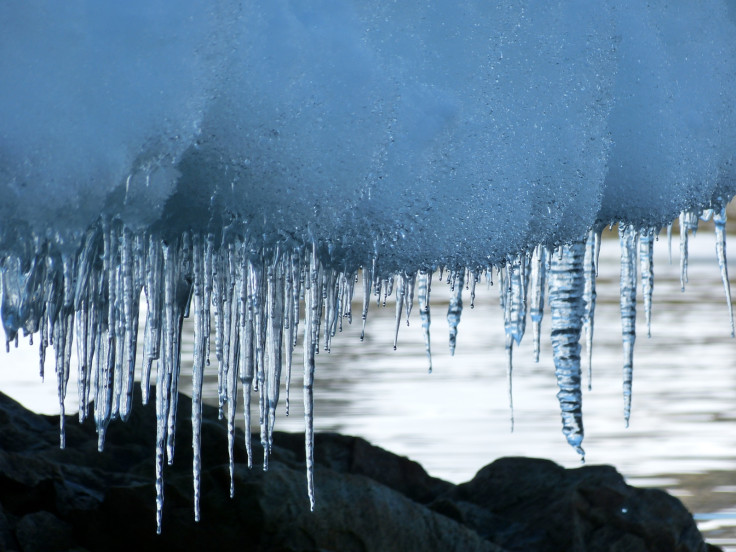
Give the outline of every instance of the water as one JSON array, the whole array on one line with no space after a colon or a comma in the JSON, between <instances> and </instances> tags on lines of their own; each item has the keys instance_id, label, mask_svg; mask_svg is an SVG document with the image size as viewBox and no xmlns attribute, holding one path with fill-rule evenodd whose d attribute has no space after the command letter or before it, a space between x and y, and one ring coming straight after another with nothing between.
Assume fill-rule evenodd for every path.
<instances>
[{"instance_id":1,"label":"water","mask_svg":"<svg viewBox=\"0 0 736 552\"><path fill-rule=\"evenodd\" d=\"M365 340L361 342L360 304L354 303L354 324L344 321L342 334L333 339L331 353L320 351L315 378L315 429L359 435L380 446L419 461L431 474L457 483L471 478L478 469L499 457L517 455L547 457L567 467L578 467L581 460L562 435L556 384L549 339L549 312L543 320L540 363L534 363L531 331L514 351L514 433L510 432L503 315L500 308L497 287L476 286L475 309L471 309L467 290L455 355L449 354L446 315L451 290L435 276L432 283L432 326L433 374L429 374L420 320L415 308L409 328L402 321L397 350L393 350L395 307L390 299L386 308L370 306ZM736 360L715 252L713 233L702 230L691 240L687 292L681 293L677 241L673 244L674 260L670 266L664 237L654 248L655 275L651 338L647 338L640 288L630 428L626 429L623 415L621 323L619 317L619 241L606 231L601 248L593 360L593 389L588 392L585 374L583 398L586 462L612 464L634 485L663 487L682 499L695 514L709 541L736 552L736 403ZM37 348L24 344L1 359L0 388L35 411L58 413L54 369L47 364L45 383L38 383ZM294 364L290 417L283 416L284 389L275 429L302 433L304 426L301 404L301 361ZM217 405L216 366L205 373L205 400ZM193 350L191 322L187 320L182 358L190 369ZM185 374L180 387L188 393L192 380ZM67 408L74 412L76 395L70 391ZM69 381L69 391L76 389L76 381Z\"/></svg>"}]
</instances>

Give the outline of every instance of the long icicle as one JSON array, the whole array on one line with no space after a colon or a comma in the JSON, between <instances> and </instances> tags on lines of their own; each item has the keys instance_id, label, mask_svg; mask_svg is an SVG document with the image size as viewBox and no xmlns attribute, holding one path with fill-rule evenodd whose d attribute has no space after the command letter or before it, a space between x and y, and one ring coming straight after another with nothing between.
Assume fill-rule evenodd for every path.
<instances>
[{"instance_id":1,"label":"long icicle","mask_svg":"<svg viewBox=\"0 0 736 552\"><path fill-rule=\"evenodd\" d=\"M544 313L545 291L546 286L547 250L544 246L538 245L535 249L532 257L530 283L531 286L529 311L532 324L532 333L534 356L535 362L539 362L541 333L541 325Z\"/></svg>"},{"instance_id":2,"label":"long icicle","mask_svg":"<svg viewBox=\"0 0 736 552\"><path fill-rule=\"evenodd\" d=\"M209 336L205 334L204 311L210 305L205 305L204 296L204 257L200 234L194 234L193 239L193 275L194 325L194 358L192 368L192 429L194 512L195 521L200 521L201 471L201 440L203 375L205 363L205 341Z\"/></svg>"},{"instance_id":3,"label":"long icicle","mask_svg":"<svg viewBox=\"0 0 736 552\"><path fill-rule=\"evenodd\" d=\"M637 282L636 253L637 231L631 226L619 227L619 233L621 249L620 303L621 313L623 346L624 356L623 379L624 417L627 428L629 426L632 392L633 368L633 356L636 333L635 329L636 319L636 286Z\"/></svg>"},{"instance_id":4,"label":"long icicle","mask_svg":"<svg viewBox=\"0 0 736 552\"><path fill-rule=\"evenodd\" d=\"M641 279L642 294L644 302L645 315L645 319L647 327L647 337L651 337L651 327L652 299L654 283L653 255L654 235L654 229L649 228L641 231L639 237L639 255Z\"/></svg>"},{"instance_id":5,"label":"long icicle","mask_svg":"<svg viewBox=\"0 0 736 552\"><path fill-rule=\"evenodd\" d=\"M319 287L319 268L316 251L316 245L313 243L309 269L309 277L306 282L305 299L305 327L303 348L304 352L304 406L305 428L305 451L307 478L307 486L310 510L314 511L315 503L314 480L314 429L313 406L314 396L313 391L315 364L315 352L319 345L316 326L320 311L318 303L321 299L321 291Z\"/></svg>"},{"instance_id":6,"label":"long icicle","mask_svg":"<svg viewBox=\"0 0 736 552\"><path fill-rule=\"evenodd\" d=\"M589 233L586 242L586 247L584 263L584 272L585 282L584 299L585 307L583 317L583 322L585 337L587 360L588 389L592 390L592 359L595 313L596 301L597 295L596 288L597 266L597 258L600 245L600 233L593 228Z\"/></svg>"},{"instance_id":7,"label":"long icicle","mask_svg":"<svg viewBox=\"0 0 736 552\"><path fill-rule=\"evenodd\" d=\"M728 275L726 248L726 236L725 227L727 219L726 209L724 205L718 212L714 213L713 220L715 225L716 247L716 251L720 273L724 289L727 306L729 312L730 330L731 337L735 337L733 308L731 298L730 283Z\"/></svg>"},{"instance_id":8,"label":"long icicle","mask_svg":"<svg viewBox=\"0 0 736 552\"><path fill-rule=\"evenodd\" d=\"M557 396L560 406L564 434L569 444L584 458L584 451L581 446L584 436L582 409L582 392L581 388L580 341L585 306L583 297L585 286L584 264L586 247L584 242L580 241L567 245L561 246L551 256L548 278L551 325L551 337L556 376L559 389Z\"/></svg>"},{"instance_id":9,"label":"long icicle","mask_svg":"<svg viewBox=\"0 0 736 552\"><path fill-rule=\"evenodd\" d=\"M418 290L419 309L423 336L428 364L428 372L432 373L432 362L431 354L430 331L431 318L430 309L430 298L432 273L429 271L420 271L419 275Z\"/></svg>"}]
</instances>

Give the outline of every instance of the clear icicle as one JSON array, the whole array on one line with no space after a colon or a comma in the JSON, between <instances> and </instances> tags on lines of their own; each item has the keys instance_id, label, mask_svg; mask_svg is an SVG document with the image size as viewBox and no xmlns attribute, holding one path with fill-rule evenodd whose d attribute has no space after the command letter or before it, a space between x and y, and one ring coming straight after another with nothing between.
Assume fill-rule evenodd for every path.
<instances>
[{"instance_id":1,"label":"clear icicle","mask_svg":"<svg viewBox=\"0 0 736 552\"><path fill-rule=\"evenodd\" d=\"M672 264L672 236L673 224L670 222L667 226L666 230L667 234L668 252L668 258L669 264Z\"/></svg>"},{"instance_id":2,"label":"clear icicle","mask_svg":"<svg viewBox=\"0 0 736 552\"><path fill-rule=\"evenodd\" d=\"M514 424L513 393L512 379L513 371L513 347L515 342L519 346L525 332L527 307L528 276L529 272L527 268L528 256L520 255L508 261L504 270L503 285L499 287L503 296L501 302L504 315L505 345L507 360L507 376L511 431L513 431Z\"/></svg>"},{"instance_id":3,"label":"clear icicle","mask_svg":"<svg viewBox=\"0 0 736 552\"><path fill-rule=\"evenodd\" d=\"M375 272L376 259L373 259L372 264L372 269L369 269L363 265L362 271L363 291L363 302L361 318L362 318L362 327L360 339L362 342L365 337L365 333L367 316L370 300L371 288Z\"/></svg>"},{"instance_id":4,"label":"clear icicle","mask_svg":"<svg viewBox=\"0 0 736 552\"><path fill-rule=\"evenodd\" d=\"M254 331L254 294L250 284L251 280L248 276L250 272L250 262L244 254L242 262L243 280L241 284L241 295L247 299L243 305L244 313L241 319L242 326L240 337L241 341L240 348L240 367L241 381L243 388L244 410L245 442L249 468L253 467L253 457L251 431L251 394L253 387L256 360L255 356Z\"/></svg>"},{"instance_id":5,"label":"clear icicle","mask_svg":"<svg viewBox=\"0 0 736 552\"><path fill-rule=\"evenodd\" d=\"M531 264L531 273L530 277L531 281L530 304L529 311L532 324L532 332L534 356L535 362L539 362L540 349L541 327L544 311L546 276L547 251L544 246L540 245L535 248Z\"/></svg>"},{"instance_id":6,"label":"clear icicle","mask_svg":"<svg viewBox=\"0 0 736 552\"><path fill-rule=\"evenodd\" d=\"M314 396L313 391L315 364L315 352L318 347L317 330L316 326L319 315L319 303L321 296L318 260L316 256L316 245L313 244L309 270L309 278L306 283L305 298L305 312L304 355L304 406L305 428L305 449L308 496L312 512L315 506L314 481L314 430L313 407Z\"/></svg>"},{"instance_id":7,"label":"clear icicle","mask_svg":"<svg viewBox=\"0 0 736 552\"><path fill-rule=\"evenodd\" d=\"M228 294L227 298L228 306L226 311L229 317L227 328L228 333L225 351L227 355L226 382L227 417L228 445L230 485L230 496L233 497L235 493L234 478L234 458L235 426L237 399L239 331L240 327L239 314L239 296L235 294L236 283L239 278L237 271L240 265L237 258L237 251L235 245L231 243L228 247L228 267L229 271L228 284ZM281 318L277 323L281 325Z\"/></svg>"},{"instance_id":8,"label":"clear icicle","mask_svg":"<svg viewBox=\"0 0 736 552\"><path fill-rule=\"evenodd\" d=\"M714 213L713 218L715 226L716 246L716 251L721 277L723 284L729 315L731 337L735 337L734 326L734 319L727 263L726 248L726 236L725 227L727 219L726 208L722 207L718 212Z\"/></svg>"},{"instance_id":9,"label":"clear icicle","mask_svg":"<svg viewBox=\"0 0 736 552\"><path fill-rule=\"evenodd\" d=\"M599 261L601 245L601 239L602 229L598 229L593 235L594 245L594 274L597 279L599 272Z\"/></svg>"},{"instance_id":10,"label":"clear icicle","mask_svg":"<svg viewBox=\"0 0 736 552\"><path fill-rule=\"evenodd\" d=\"M447 316L449 328L449 342L450 354L454 355L455 351L458 327L461 317L463 305L462 298L462 294L464 286L464 271L460 270L455 273L454 280L456 279L454 288L451 292L451 296Z\"/></svg>"},{"instance_id":11,"label":"clear icicle","mask_svg":"<svg viewBox=\"0 0 736 552\"><path fill-rule=\"evenodd\" d=\"M160 359L161 335L161 314L163 310L162 293L163 287L163 257L160 241L153 236L150 236L146 262L146 282L145 289L148 307L144 339L144 352L143 369L141 378L142 400L143 404L147 404L149 399L150 377L153 361Z\"/></svg>"},{"instance_id":12,"label":"clear icicle","mask_svg":"<svg viewBox=\"0 0 736 552\"><path fill-rule=\"evenodd\" d=\"M694 236L697 229L699 217L695 212L684 211L680 215L679 219L680 233L680 249L681 289L684 293L688 278L688 233L691 232Z\"/></svg>"},{"instance_id":13,"label":"clear icicle","mask_svg":"<svg viewBox=\"0 0 736 552\"><path fill-rule=\"evenodd\" d=\"M569 444L584 458L584 452L581 446L584 435L582 412L581 370L580 361L580 341L584 312L584 299L585 279L584 272L585 246L584 242L575 242L561 247L551 256L548 276L549 296L548 294L551 322L551 337L556 376L559 389L557 396L560 404L563 432Z\"/></svg>"},{"instance_id":14,"label":"clear icicle","mask_svg":"<svg viewBox=\"0 0 736 552\"><path fill-rule=\"evenodd\" d=\"M645 229L640 232L639 239L639 256L641 279L642 296L644 301L645 317L647 328L647 337L651 337L651 324L652 300L654 281L653 258L654 236L654 229Z\"/></svg>"},{"instance_id":15,"label":"clear icicle","mask_svg":"<svg viewBox=\"0 0 736 552\"><path fill-rule=\"evenodd\" d=\"M592 229L587 236L584 264L584 271L585 285L583 298L584 302L583 324L585 335L588 375L588 390L592 389L592 358L595 312L597 294L596 289L597 263L597 258L600 245L600 234Z\"/></svg>"},{"instance_id":16,"label":"clear icicle","mask_svg":"<svg viewBox=\"0 0 736 552\"><path fill-rule=\"evenodd\" d=\"M398 336L399 328L401 324L402 316L402 311L405 304L406 284L406 278L404 274L397 275L396 303L395 324L394 334L393 349L397 349Z\"/></svg>"},{"instance_id":17,"label":"clear icicle","mask_svg":"<svg viewBox=\"0 0 736 552\"><path fill-rule=\"evenodd\" d=\"M192 368L192 432L193 466L194 510L195 521L200 521L201 471L201 440L203 375L205 362L205 347L204 343L208 336L205 333L204 310L209 307L204 300L204 261L203 248L200 235L193 235L193 290L194 312L194 358Z\"/></svg>"},{"instance_id":18,"label":"clear icicle","mask_svg":"<svg viewBox=\"0 0 736 552\"><path fill-rule=\"evenodd\" d=\"M404 296L405 302L406 321L406 325L409 326L410 324L410 316L413 309L415 292L416 285L417 273L412 274L405 274L405 287L406 287Z\"/></svg>"},{"instance_id":19,"label":"clear icicle","mask_svg":"<svg viewBox=\"0 0 736 552\"><path fill-rule=\"evenodd\" d=\"M637 257L636 253L637 231L631 226L619 227L619 233L621 249L620 305L621 311L622 330L624 357L623 378L624 417L627 428L630 418L633 371L633 356L635 340L637 271L636 264Z\"/></svg>"},{"instance_id":20,"label":"clear icicle","mask_svg":"<svg viewBox=\"0 0 736 552\"><path fill-rule=\"evenodd\" d=\"M431 346L430 343L430 326L431 322L430 305L431 280L432 276L431 272L425 272L421 271L419 274L418 291L419 309L423 335L428 363L428 372L432 372Z\"/></svg>"},{"instance_id":21,"label":"clear icicle","mask_svg":"<svg viewBox=\"0 0 736 552\"><path fill-rule=\"evenodd\" d=\"M270 267L267 275L268 291L267 307L269 320L267 330L268 355L267 400L268 412L265 457L270 453L272 445L277 406L278 406L282 366L282 348L283 334L281 320L283 316L284 307L282 291L283 287L283 272L281 260L277 254L276 259Z\"/></svg>"}]
</instances>

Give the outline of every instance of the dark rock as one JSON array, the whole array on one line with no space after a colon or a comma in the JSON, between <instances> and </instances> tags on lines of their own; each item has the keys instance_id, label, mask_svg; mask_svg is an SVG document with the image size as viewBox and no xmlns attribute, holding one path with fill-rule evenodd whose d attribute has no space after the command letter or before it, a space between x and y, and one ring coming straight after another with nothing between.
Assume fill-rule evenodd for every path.
<instances>
[{"instance_id":1,"label":"dark rock","mask_svg":"<svg viewBox=\"0 0 736 552\"><path fill-rule=\"evenodd\" d=\"M25 515L17 522L15 533L22 552L65 552L74 546L71 526L50 513L43 510Z\"/></svg>"},{"instance_id":2,"label":"dark rock","mask_svg":"<svg viewBox=\"0 0 736 552\"><path fill-rule=\"evenodd\" d=\"M706 547L692 517L679 500L658 489L638 489L627 485L620 474L611 466L589 466L567 470L548 460L525 458L502 458L485 467L469 482L457 486L435 502L433 508L474 529L490 540L510 550L533 550L541 552L592 552L616 550L651 552L706 552ZM507 531L487 531L489 526L505 526Z\"/></svg>"},{"instance_id":3,"label":"dark rock","mask_svg":"<svg viewBox=\"0 0 736 552\"><path fill-rule=\"evenodd\" d=\"M457 486L429 476L419 464L371 445L363 439L335 434L316 435L316 509L310 512L306 489L303 435L276 433L268 472L263 473L261 447L254 439L255 467L248 470L242 432L235 441L235 497L231 500L226 428L213 407L203 408L201 522L193 522L190 400L182 396L179 402L176 460L166 468L163 534L156 535L154 470L155 416L153 405L140 406L140 392L128 423L113 422L108 429L104 452L98 453L94 423L67 419L67 449L58 450L58 417L36 416L0 394L0 550L96 550L165 549L188 550L218 549L304 551L330 550L527 551L707 551L691 517L678 501L663 492L630 488L613 468L602 466L568 471L546 460L502 459L481 470L471 482Z\"/></svg>"}]
</instances>

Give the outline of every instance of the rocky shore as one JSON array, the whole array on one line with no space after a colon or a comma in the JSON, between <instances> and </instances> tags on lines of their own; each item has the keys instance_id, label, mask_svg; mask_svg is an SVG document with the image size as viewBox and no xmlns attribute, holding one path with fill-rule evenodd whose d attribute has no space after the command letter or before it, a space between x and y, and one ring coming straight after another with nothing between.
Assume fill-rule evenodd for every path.
<instances>
[{"instance_id":1,"label":"rocky shore","mask_svg":"<svg viewBox=\"0 0 736 552\"><path fill-rule=\"evenodd\" d=\"M230 499L226 429L213 408L204 408L201 522L193 522L190 401L182 395L179 402L176 458L166 471L165 502L162 535L156 535L154 475L155 412L153 406L141 407L139 395L130 421L110 424L104 452L98 453L94 423L79 424L72 416L67 421L67 448L58 449L58 417L36 415L0 393L0 551L17 550L22 552L147 550L350 551L637 552L711 552L719 549L704 542L691 516L680 501L661 490L630 488L612 466L591 466L567 470L545 459L501 458L483 468L470 482L456 485L429 476L419 464L379 448L359 438L335 434L316 435L316 509L310 513L306 490L303 435L276 433L269 470L247 469L243 434L236 439L235 497ZM260 459L260 445L255 443L256 459Z\"/></svg>"}]
</instances>

